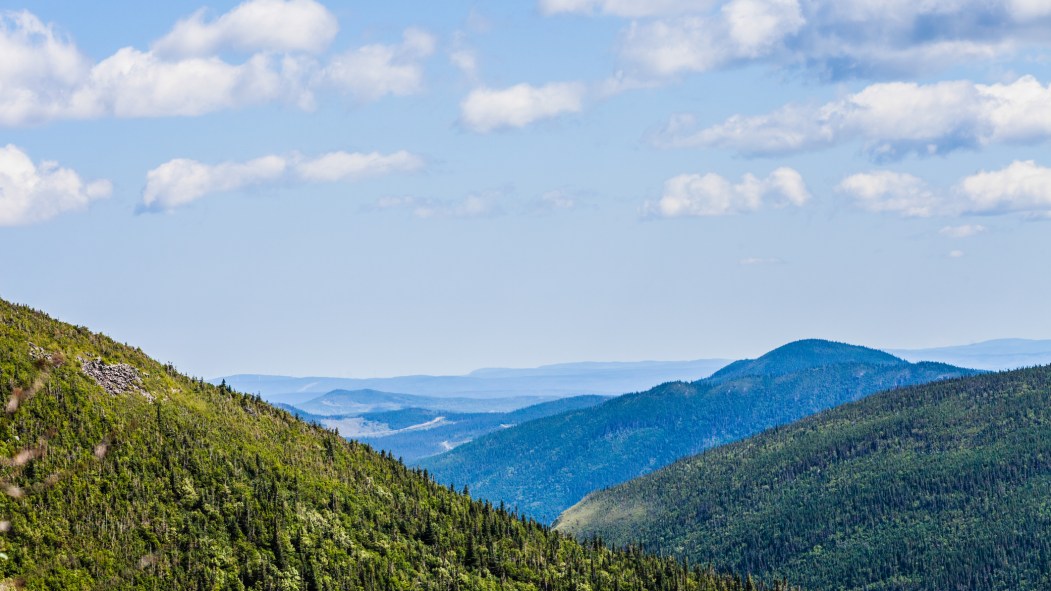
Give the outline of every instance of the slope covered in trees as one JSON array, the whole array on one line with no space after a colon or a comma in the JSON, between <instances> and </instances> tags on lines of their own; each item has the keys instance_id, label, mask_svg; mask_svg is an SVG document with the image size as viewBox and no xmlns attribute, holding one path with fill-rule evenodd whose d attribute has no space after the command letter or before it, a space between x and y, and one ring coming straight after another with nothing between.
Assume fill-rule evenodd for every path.
<instances>
[{"instance_id":1,"label":"slope covered in trees","mask_svg":"<svg viewBox=\"0 0 1051 591\"><path fill-rule=\"evenodd\" d=\"M746 569L767 578L788 577L809 590L944 590L951 589L1019 591L1051 588L1051 366L929 384L883 393L679 462L647 476L592 495L560 516L556 528L579 536L597 534L612 542L639 541L646 547L725 568Z\"/></svg>"},{"instance_id":2,"label":"slope covered in trees","mask_svg":"<svg viewBox=\"0 0 1051 591\"><path fill-rule=\"evenodd\" d=\"M323 590L626 589L743 590L748 583L636 552L615 552L596 544L583 545L538 524L439 485L390 458L245 395L183 376L139 352L86 329L54 321L40 313L0 301L0 574L0 588L54 589Z\"/></svg>"},{"instance_id":3,"label":"slope covered in trees","mask_svg":"<svg viewBox=\"0 0 1051 591\"><path fill-rule=\"evenodd\" d=\"M912 364L873 349L817 340L790 343L755 360L737 361L703 381L667 383L645 392L621 396L595 407L532 421L488 435L419 463L441 482L467 485L476 496L516 507L547 523L590 492L643 475L684 457L885 389L969 374L973 371L932 363Z\"/></svg>"}]
</instances>

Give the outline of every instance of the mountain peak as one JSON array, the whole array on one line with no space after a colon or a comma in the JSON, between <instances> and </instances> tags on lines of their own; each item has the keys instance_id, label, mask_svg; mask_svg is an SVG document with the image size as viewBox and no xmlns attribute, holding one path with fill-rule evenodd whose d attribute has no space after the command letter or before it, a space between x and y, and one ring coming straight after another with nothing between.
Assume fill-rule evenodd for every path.
<instances>
[{"instance_id":1,"label":"mountain peak","mask_svg":"<svg viewBox=\"0 0 1051 591\"><path fill-rule=\"evenodd\" d=\"M837 364L853 363L886 366L906 363L904 360L879 350L833 341L818 339L805 339L786 344L773 350L754 360L741 360L733 363L711 376L712 380L730 379L752 375L776 375L794 372L816 367Z\"/></svg>"}]
</instances>

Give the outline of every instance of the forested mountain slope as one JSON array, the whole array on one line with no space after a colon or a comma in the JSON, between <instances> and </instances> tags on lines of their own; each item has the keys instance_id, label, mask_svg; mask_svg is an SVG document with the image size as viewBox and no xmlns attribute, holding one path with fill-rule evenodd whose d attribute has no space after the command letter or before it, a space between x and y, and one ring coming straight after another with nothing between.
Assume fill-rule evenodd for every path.
<instances>
[{"instance_id":1,"label":"forested mountain slope","mask_svg":"<svg viewBox=\"0 0 1051 591\"><path fill-rule=\"evenodd\" d=\"M593 491L634 478L711 447L730 442L881 390L971 374L975 372L935 363L912 364L873 349L818 340L790 343L755 360L737 361L703 381L667 383L645 392L617 397L599 406L532 421L488 435L419 463L441 482L467 485L476 496L516 507L544 522L552 522L561 512Z\"/></svg>"},{"instance_id":2,"label":"forested mountain slope","mask_svg":"<svg viewBox=\"0 0 1051 591\"><path fill-rule=\"evenodd\" d=\"M688 590L744 589L743 582L698 569L685 570L676 561L582 545L542 526L436 484L394 460L250 397L186 377L132 349L86 329L54 321L41 313L0 301L0 542L0 588L7 589L370 590L581 589Z\"/></svg>"},{"instance_id":3,"label":"forested mountain slope","mask_svg":"<svg viewBox=\"0 0 1051 591\"><path fill-rule=\"evenodd\" d=\"M1051 588L1051 366L948 381L886 392L684 460L649 475L592 495L562 514L556 528L578 535L598 534L616 544L640 541L647 547L723 568L747 569L768 578L786 577L812 590L978 590L1019 591Z\"/></svg>"}]
</instances>

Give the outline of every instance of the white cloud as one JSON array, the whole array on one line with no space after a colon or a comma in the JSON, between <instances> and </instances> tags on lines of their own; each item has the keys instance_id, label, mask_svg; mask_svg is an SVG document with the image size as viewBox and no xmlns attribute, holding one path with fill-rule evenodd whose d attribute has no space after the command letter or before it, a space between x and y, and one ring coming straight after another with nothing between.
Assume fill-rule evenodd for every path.
<instances>
[{"instance_id":1,"label":"white cloud","mask_svg":"<svg viewBox=\"0 0 1051 591\"><path fill-rule=\"evenodd\" d=\"M421 30L406 29L401 45L370 45L333 57L326 66L303 51L326 47L336 27L327 12L310 17L311 11L324 8L307 1L256 0L240 6L210 24L199 14L177 26L181 50L170 35L158 43L165 51L126 47L96 63L82 55L73 41L28 12L0 12L0 112L0 125L27 125L59 119L86 119L104 117L140 117L195 116L227 109L281 101L307 109L314 107L314 89L336 87L362 100L374 100L386 95L406 95L422 89L423 70L420 60L434 51L434 38ZM231 44L240 48L260 50L237 64L206 53ZM185 32L193 21L210 33L199 39ZM254 30L272 18L284 23L282 27ZM311 25L304 31L287 25L301 22ZM312 42L297 38L310 31Z\"/></svg>"},{"instance_id":2,"label":"white cloud","mask_svg":"<svg viewBox=\"0 0 1051 591\"><path fill-rule=\"evenodd\" d=\"M537 202L541 209L552 210L564 210L573 209L577 204L576 198L571 194L563 190L554 190L543 193Z\"/></svg>"},{"instance_id":3,"label":"white cloud","mask_svg":"<svg viewBox=\"0 0 1051 591\"><path fill-rule=\"evenodd\" d=\"M979 224L963 224L965 225L951 226L945 226L939 230L939 234L953 238L968 238L983 233L988 229L984 226Z\"/></svg>"},{"instance_id":4,"label":"white cloud","mask_svg":"<svg viewBox=\"0 0 1051 591\"><path fill-rule=\"evenodd\" d=\"M471 81L477 80L478 76L477 54L472 50L462 47L454 50L449 53L450 62L466 76Z\"/></svg>"},{"instance_id":5,"label":"white cloud","mask_svg":"<svg viewBox=\"0 0 1051 591\"><path fill-rule=\"evenodd\" d=\"M419 92L423 85L423 71L422 60L434 52L436 42L433 36L422 30L410 28L404 31L402 43L397 45L369 45L335 56L322 72L321 77L326 83L341 89L362 100L375 100L385 95L403 96Z\"/></svg>"},{"instance_id":6,"label":"white cloud","mask_svg":"<svg viewBox=\"0 0 1051 591\"><path fill-rule=\"evenodd\" d=\"M1051 32L1051 8L1042 0L747 0L694 1L676 0L649 2L626 0L539 0L539 7L544 14L574 13L611 15L634 19L622 38L620 50L626 61L643 72L658 76L705 71L751 62L798 66L829 78L860 77L890 77L938 70L951 65L1017 55L1030 50L1047 48Z\"/></svg>"},{"instance_id":7,"label":"white cloud","mask_svg":"<svg viewBox=\"0 0 1051 591\"><path fill-rule=\"evenodd\" d=\"M722 15L725 20L730 39L735 43L737 51L745 57L753 58L765 55L777 48L781 40L799 31L805 23L799 4L796 0L735 0L723 6Z\"/></svg>"},{"instance_id":8,"label":"white cloud","mask_svg":"<svg viewBox=\"0 0 1051 591\"><path fill-rule=\"evenodd\" d=\"M968 215L999 215L1019 213L1035 216L1051 216L1051 168L1039 166L1033 161L1017 161L999 170L981 172L967 177L949 188L933 189L922 179L908 174L883 171L856 174L846 178L836 188L853 197L861 208L875 212L895 213L907 217L926 217L933 216L952 217ZM962 238L984 232L986 227L979 225L946 226L939 232L946 236Z\"/></svg>"},{"instance_id":9,"label":"white cloud","mask_svg":"<svg viewBox=\"0 0 1051 591\"><path fill-rule=\"evenodd\" d=\"M545 14L571 13L588 14L604 14L622 17L644 17L686 13L706 10L713 4L715 0L540 0L540 9Z\"/></svg>"},{"instance_id":10,"label":"white cloud","mask_svg":"<svg viewBox=\"0 0 1051 591\"><path fill-rule=\"evenodd\" d=\"M778 206L803 206L811 197L800 174L792 169L783 167L775 170L764 180L747 173L736 185L718 174L685 174L674 177L665 182L663 194L659 200L644 203L643 210L644 215L658 217L716 216L757 211L767 204Z\"/></svg>"},{"instance_id":11,"label":"white cloud","mask_svg":"<svg viewBox=\"0 0 1051 591\"><path fill-rule=\"evenodd\" d=\"M959 191L965 198L964 208L966 212L985 214L999 214L1015 212L1024 212L1044 215L1051 213L1051 169L1037 165L1034 161L1017 161L1002 169L979 173L966 178L959 184Z\"/></svg>"},{"instance_id":12,"label":"white cloud","mask_svg":"<svg viewBox=\"0 0 1051 591\"><path fill-rule=\"evenodd\" d=\"M296 163L296 173L305 180L316 182L332 182L342 180L353 180L373 176L379 176L399 172L411 172L424 168L423 158L403 150L389 154L382 154L377 152L363 153L332 152L313 159L305 160Z\"/></svg>"},{"instance_id":13,"label":"white cloud","mask_svg":"<svg viewBox=\"0 0 1051 591\"><path fill-rule=\"evenodd\" d=\"M877 160L893 159L909 153L941 154L965 147L975 148L997 143L1031 143L1051 139L1051 85L1045 86L1031 76L1024 76L1011 83L984 85L962 80L924 84L900 82L873 84L859 92L820 106L789 105L771 113L757 116L734 116L720 124L697 131L695 119L690 116L676 116L653 138L657 144L672 147L706 146L727 148L749 155L767 155L807 151L855 140L863 141L869 154Z\"/></svg>"},{"instance_id":14,"label":"white cloud","mask_svg":"<svg viewBox=\"0 0 1051 591\"><path fill-rule=\"evenodd\" d=\"M213 21L207 22L205 9L199 10L189 17L179 21L167 35L154 43L153 50L161 55L192 56L212 55L220 50L229 48L251 53L261 51L318 53L324 50L335 36L339 28L336 17L322 5L312 0L251 0L241 4Z\"/></svg>"},{"instance_id":15,"label":"white cloud","mask_svg":"<svg viewBox=\"0 0 1051 591\"><path fill-rule=\"evenodd\" d=\"M895 213L907 217L927 217L933 215L941 205L941 199L930 190L922 179L909 174L886 171L878 171L870 173L860 173L847 177L838 185L837 190L853 196L859 207L871 212L886 213Z\"/></svg>"},{"instance_id":16,"label":"white cloud","mask_svg":"<svg viewBox=\"0 0 1051 591\"><path fill-rule=\"evenodd\" d=\"M949 252L947 256L950 258L961 258L965 255L964 251L960 250L953 250Z\"/></svg>"},{"instance_id":17,"label":"white cloud","mask_svg":"<svg viewBox=\"0 0 1051 591\"><path fill-rule=\"evenodd\" d=\"M520 84L504 89L479 88L471 92L461 104L461 120L464 125L477 132L484 133L504 128L521 128L539 120L552 118L567 113L580 112L586 88L580 83L550 83L539 87L524 84Z\"/></svg>"},{"instance_id":18,"label":"white cloud","mask_svg":"<svg viewBox=\"0 0 1051 591\"><path fill-rule=\"evenodd\" d=\"M1010 0L1009 4L1016 20L1023 21L1030 19L1037 19L1051 16L1051 4L1043 0Z\"/></svg>"},{"instance_id":19,"label":"white cloud","mask_svg":"<svg viewBox=\"0 0 1051 591\"><path fill-rule=\"evenodd\" d=\"M143 193L142 210L147 211L170 211L211 194L236 191L258 186L298 180L309 182L329 182L352 180L401 172L411 172L423 167L423 159L408 152L401 151L386 155L378 153L350 153L339 151L329 153L310 159L294 156L269 155L245 162L228 162L217 164L207 164L188 159L174 159L149 171Z\"/></svg>"},{"instance_id":20,"label":"white cloud","mask_svg":"<svg viewBox=\"0 0 1051 591\"><path fill-rule=\"evenodd\" d=\"M278 180L283 177L287 164L286 159L278 156L267 156L242 163L230 162L211 165L188 159L174 159L147 172L147 182L143 194L143 209L149 211L170 211L213 193L234 191Z\"/></svg>"},{"instance_id":21,"label":"white cloud","mask_svg":"<svg viewBox=\"0 0 1051 591\"><path fill-rule=\"evenodd\" d=\"M783 42L801 29L806 24L797 0L732 0L722 6L718 14L707 16L693 16L644 23L634 22L624 36L622 52L627 61L647 72L660 76L669 76L684 72L702 72L784 51Z\"/></svg>"},{"instance_id":22,"label":"white cloud","mask_svg":"<svg viewBox=\"0 0 1051 591\"><path fill-rule=\"evenodd\" d=\"M60 167L57 162L45 161L35 164L27 154L16 146L9 144L0 149L0 226L12 226L44 221L64 212L84 209L93 201L108 197L112 191L112 184L106 180L84 182L74 170Z\"/></svg>"}]
</instances>

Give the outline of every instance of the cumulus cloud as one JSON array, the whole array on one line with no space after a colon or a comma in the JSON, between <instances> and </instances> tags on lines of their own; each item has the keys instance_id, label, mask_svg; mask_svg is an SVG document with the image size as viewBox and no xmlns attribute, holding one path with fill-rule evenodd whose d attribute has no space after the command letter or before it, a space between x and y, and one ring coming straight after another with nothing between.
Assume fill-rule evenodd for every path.
<instances>
[{"instance_id":1,"label":"cumulus cloud","mask_svg":"<svg viewBox=\"0 0 1051 591\"><path fill-rule=\"evenodd\" d=\"M385 95L401 96L419 92L423 85L423 71L422 60L434 52L436 42L433 36L422 30L411 28L403 32L403 42L397 45L374 44L366 46L335 56L322 72L321 79L329 84L345 91L361 100L375 100Z\"/></svg>"},{"instance_id":2,"label":"cumulus cloud","mask_svg":"<svg viewBox=\"0 0 1051 591\"><path fill-rule=\"evenodd\" d=\"M206 20L207 11L203 9L178 22L170 32L153 44L153 51L163 55L192 56L207 56L224 49L233 49L250 53L262 51L319 53L326 48L338 32L339 27L335 16L322 5L312 0L250 0L211 21Z\"/></svg>"},{"instance_id":3,"label":"cumulus cloud","mask_svg":"<svg viewBox=\"0 0 1051 591\"><path fill-rule=\"evenodd\" d=\"M377 152L363 153L332 152L310 160L301 161L296 164L296 172L303 179L315 182L332 182L342 180L354 180L371 176L377 176L400 172L409 172L424 168L423 158L403 150L390 154L382 154Z\"/></svg>"},{"instance_id":4,"label":"cumulus cloud","mask_svg":"<svg viewBox=\"0 0 1051 591\"><path fill-rule=\"evenodd\" d=\"M666 0L651 3L627 0L540 0L539 7L544 14L572 13L612 15L634 19L623 35L620 50L626 62L656 77L705 71L746 63L765 63L800 66L828 78L857 77L889 77L940 69L950 65L1013 55L1034 47L1047 47L1051 26L1051 9L1042 0L949 0L934 2L903 0L731 0L710 1Z\"/></svg>"},{"instance_id":5,"label":"cumulus cloud","mask_svg":"<svg viewBox=\"0 0 1051 591\"><path fill-rule=\"evenodd\" d=\"M148 171L142 202L143 209L147 211L171 211L212 193L233 191L278 180L284 175L287 163L284 158L277 156L267 156L242 163L230 162L211 165L188 159L174 159Z\"/></svg>"},{"instance_id":6,"label":"cumulus cloud","mask_svg":"<svg viewBox=\"0 0 1051 591\"><path fill-rule=\"evenodd\" d=\"M953 238L966 238L983 233L988 229L984 225L976 224L965 224L956 226L945 226L939 230L939 234L945 236Z\"/></svg>"},{"instance_id":7,"label":"cumulus cloud","mask_svg":"<svg viewBox=\"0 0 1051 591\"><path fill-rule=\"evenodd\" d=\"M1051 168L1041 166L1032 161L1017 161L1001 169L982 172L966 177L950 188L934 189L921 179L909 174L882 171L856 174L846 178L837 187L839 191L852 197L861 208L871 211L893 213L908 217L979 215L1001 215L1015 213L1043 217L1051 215ZM982 225L947 226L941 230L941 234L953 237L968 237L986 230Z\"/></svg>"},{"instance_id":8,"label":"cumulus cloud","mask_svg":"<svg viewBox=\"0 0 1051 591\"><path fill-rule=\"evenodd\" d=\"M736 184L717 174L685 174L674 177L665 182L663 194L659 200L646 202L643 207L643 215L666 218L694 216L717 216L758 211L766 204L778 207L804 205L811 197L800 174L791 168L777 168L765 180L748 173Z\"/></svg>"},{"instance_id":9,"label":"cumulus cloud","mask_svg":"<svg viewBox=\"0 0 1051 591\"><path fill-rule=\"evenodd\" d=\"M72 40L27 11L0 14L0 125L29 125L57 119L86 119L104 117L196 116L217 111L279 101L312 109L315 89L337 87L362 100L374 100L386 95L406 95L422 89L422 67L419 60L433 52L434 40L428 33L414 29L407 30L400 45L370 45L335 56L325 64L309 53L325 48L336 31L336 22L324 8L309 0L252 0L207 23L201 12L181 22L149 51L126 47L96 63L84 56ZM234 64L210 53L228 47L255 52ZM263 26L272 21L283 23L280 27Z\"/></svg>"},{"instance_id":10,"label":"cumulus cloud","mask_svg":"<svg viewBox=\"0 0 1051 591\"><path fill-rule=\"evenodd\" d=\"M539 87L526 84L520 84L504 89L479 88L472 91L461 104L461 122L471 130L482 133L509 128L521 128L540 120L553 118L566 113L579 112L582 108L585 92L584 85L577 83L550 83Z\"/></svg>"},{"instance_id":11,"label":"cumulus cloud","mask_svg":"<svg viewBox=\"0 0 1051 591\"><path fill-rule=\"evenodd\" d=\"M44 161L37 164L19 147L9 144L0 149L0 226L11 226L29 224L46 220L65 212L84 209L93 201L108 197L112 191L112 184L107 180L86 182L72 169L60 167L56 162Z\"/></svg>"},{"instance_id":12,"label":"cumulus cloud","mask_svg":"<svg viewBox=\"0 0 1051 591\"><path fill-rule=\"evenodd\" d=\"M784 42L799 31L806 23L797 0L734 0L723 5L717 14L709 16L688 16L674 19L632 24L624 36L622 51L627 61L647 72L660 76L668 76L684 72L702 72L784 51Z\"/></svg>"},{"instance_id":13,"label":"cumulus cloud","mask_svg":"<svg viewBox=\"0 0 1051 591\"><path fill-rule=\"evenodd\" d=\"M868 211L882 213L894 213L907 217L927 217L933 215L941 206L941 199L931 191L923 180L910 174L887 171L878 171L870 173L860 173L847 177L836 187L839 191L853 196L860 207Z\"/></svg>"},{"instance_id":14,"label":"cumulus cloud","mask_svg":"<svg viewBox=\"0 0 1051 591\"><path fill-rule=\"evenodd\" d=\"M418 156L402 151L386 155L378 153L351 153L336 151L313 158L304 158L298 155L288 156L270 155L244 162L227 162L216 164L208 164L189 159L174 159L148 171L140 209L151 212L170 211L212 194L242 190L253 187L284 182L304 181L309 182L329 182L352 180L401 172L410 172L423 168L423 160Z\"/></svg>"},{"instance_id":15,"label":"cumulus cloud","mask_svg":"<svg viewBox=\"0 0 1051 591\"><path fill-rule=\"evenodd\" d=\"M859 92L819 106L789 105L771 113L757 116L734 116L719 124L697 131L695 118L686 114L675 117L652 139L659 145L674 147L702 146L728 148L743 154L756 156L791 153L818 149L856 140L863 141L871 158L888 161L909 154L942 154L961 148L975 148L998 143L1021 144L1045 141L1051 137L1051 85L1044 86L1032 76L1024 76L1011 83L979 84L967 81L950 81L926 84L900 82L872 84Z\"/></svg>"},{"instance_id":16,"label":"cumulus cloud","mask_svg":"<svg viewBox=\"0 0 1051 591\"><path fill-rule=\"evenodd\" d=\"M983 172L965 178L959 185L959 190L966 199L964 206L966 211L985 214L999 214L1015 212L1024 212L1045 215L1051 213L1051 169L1037 165L1034 161L1017 161L1000 170Z\"/></svg>"}]
</instances>

